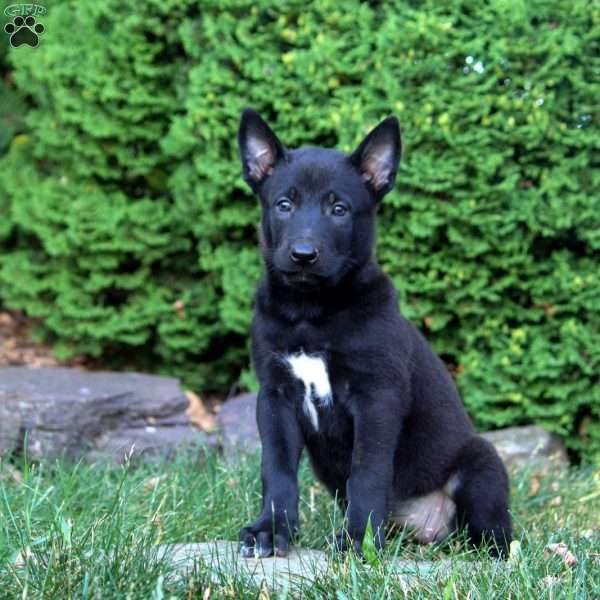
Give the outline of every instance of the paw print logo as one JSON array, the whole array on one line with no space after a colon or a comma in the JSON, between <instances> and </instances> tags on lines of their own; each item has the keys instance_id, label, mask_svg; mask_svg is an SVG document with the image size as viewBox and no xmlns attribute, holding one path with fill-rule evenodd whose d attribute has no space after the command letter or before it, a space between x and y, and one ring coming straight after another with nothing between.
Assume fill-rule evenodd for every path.
<instances>
[{"instance_id":1,"label":"paw print logo","mask_svg":"<svg viewBox=\"0 0 600 600\"><path fill-rule=\"evenodd\" d=\"M16 16L13 21L6 24L4 28L5 32L10 35L10 45L15 48L25 44L33 48L37 47L39 43L39 37L45 30L44 26L36 20L34 16L30 15L25 18L21 16Z\"/></svg>"}]
</instances>

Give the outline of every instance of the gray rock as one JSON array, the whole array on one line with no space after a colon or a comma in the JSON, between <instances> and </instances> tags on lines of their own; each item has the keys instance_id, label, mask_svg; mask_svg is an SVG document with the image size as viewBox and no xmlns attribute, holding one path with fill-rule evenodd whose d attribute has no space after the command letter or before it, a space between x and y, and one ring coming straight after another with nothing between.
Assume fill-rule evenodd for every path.
<instances>
[{"instance_id":1,"label":"gray rock","mask_svg":"<svg viewBox=\"0 0 600 600\"><path fill-rule=\"evenodd\" d=\"M26 452L32 459L65 457L71 459L78 459L83 456L91 460L110 458L121 462L125 456L155 455L164 454L186 445L213 441L192 428L185 412L189 403L176 379L133 373L92 372L63 368L46 368L36 369L12 367L0 370L0 455Z\"/></svg>"},{"instance_id":2,"label":"gray rock","mask_svg":"<svg viewBox=\"0 0 600 600\"><path fill-rule=\"evenodd\" d=\"M183 577L197 564L209 571L214 582L218 582L220 577L236 573L249 578L259 586L264 581L274 589L284 585L310 583L327 570L328 561L325 553L320 551L291 549L287 558L273 557L262 559L247 559L240 556L238 543L226 541L216 541L208 543L175 544L161 547L158 556L171 562L178 573Z\"/></svg>"},{"instance_id":3,"label":"gray rock","mask_svg":"<svg viewBox=\"0 0 600 600\"><path fill-rule=\"evenodd\" d=\"M495 446L507 468L512 469L525 468L543 472L566 467L570 463L563 443L558 436L550 433L540 426L526 426L506 428L482 434L487 439Z\"/></svg>"},{"instance_id":4,"label":"gray rock","mask_svg":"<svg viewBox=\"0 0 600 600\"><path fill-rule=\"evenodd\" d=\"M254 453L261 447L256 421L256 394L248 393L231 398L224 403L217 415L217 423L220 433L221 443L225 455L230 458L242 453Z\"/></svg>"},{"instance_id":5,"label":"gray rock","mask_svg":"<svg viewBox=\"0 0 600 600\"><path fill-rule=\"evenodd\" d=\"M208 570L213 582L217 583L234 573L248 578L259 587L265 584L271 589L288 588L291 592L303 585L308 585L325 576L334 568L328 554L322 551L296 548L292 548L287 557L272 557L261 559L251 559L240 557L238 543L226 541L191 544L176 544L161 546L158 553L158 558L170 562L181 578L193 570L195 565ZM421 583L431 583L438 578L445 578L458 567L463 572L467 572L478 567L478 562L460 562L448 560L434 561L416 561L396 558L387 560L384 568L388 569L394 576L400 579L403 589L407 590Z\"/></svg>"},{"instance_id":6,"label":"gray rock","mask_svg":"<svg viewBox=\"0 0 600 600\"><path fill-rule=\"evenodd\" d=\"M495 446L501 457L509 469L522 468L532 468L537 471L544 471L568 466L569 462L564 445L560 439L539 426L527 426L508 428L481 434ZM218 424L221 432L223 448L228 455L239 451L254 452L260 448L260 440L256 423L256 394L243 394L225 402L218 416Z\"/></svg>"}]
</instances>

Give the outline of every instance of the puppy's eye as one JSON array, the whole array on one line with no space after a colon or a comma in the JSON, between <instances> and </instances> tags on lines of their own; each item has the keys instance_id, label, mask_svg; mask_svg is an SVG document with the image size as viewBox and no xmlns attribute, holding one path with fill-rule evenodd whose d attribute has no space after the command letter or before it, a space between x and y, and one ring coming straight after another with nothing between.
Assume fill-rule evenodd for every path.
<instances>
[{"instance_id":1,"label":"puppy's eye","mask_svg":"<svg viewBox=\"0 0 600 600\"><path fill-rule=\"evenodd\" d=\"M340 217L346 215L347 211L348 213L348 208L343 204L341 203L337 203L333 205L332 210L332 215Z\"/></svg>"},{"instance_id":2,"label":"puppy's eye","mask_svg":"<svg viewBox=\"0 0 600 600\"><path fill-rule=\"evenodd\" d=\"M290 200L289 199L284 197L277 201L276 205L277 209L281 212L289 212L292 210L292 206L293 206Z\"/></svg>"}]
</instances>

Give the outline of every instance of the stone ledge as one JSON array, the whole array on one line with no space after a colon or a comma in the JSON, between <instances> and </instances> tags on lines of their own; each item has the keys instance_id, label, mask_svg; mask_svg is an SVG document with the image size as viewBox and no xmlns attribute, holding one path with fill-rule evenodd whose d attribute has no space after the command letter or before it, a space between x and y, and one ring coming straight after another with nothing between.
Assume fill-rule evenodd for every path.
<instances>
[{"instance_id":1,"label":"stone ledge","mask_svg":"<svg viewBox=\"0 0 600 600\"><path fill-rule=\"evenodd\" d=\"M202 443L215 444L215 438L207 436L193 427L186 413L189 401L176 379L136 373L93 372L64 368L42 368L36 369L12 367L0 369L0 456L23 453L35 460L57 458L122 461L128 457L165 455L183 447Z\"/></svg>"},{"instance_id":2,"label":"stone ledge","mask_svg":"<svg viewBox=\"0 0 600 600\"><path fill-rule=\"evenodd\" d=\"M257 586L265 584L271 589L292 588L305 584L309 585L328 573L332 573L332 562L328 554L322 551L298 548L292 548L287 557L272 557L260 559L251 559L240 557L238 543L227 541L214 541L216 542L165 545L160 547L158 557L171 563L180 577L186 577L197 564L211 572L211 578L216 584L219 580L219 574L236 574L246 577ZM409 589L424 581L434 581L438 578L444 578L457 568L466 573L478 567L479 563L446 559L438 561L420 561L397 558L390 558L385 566L401 581L403 589Z\"/></svg>"}]
</instances>

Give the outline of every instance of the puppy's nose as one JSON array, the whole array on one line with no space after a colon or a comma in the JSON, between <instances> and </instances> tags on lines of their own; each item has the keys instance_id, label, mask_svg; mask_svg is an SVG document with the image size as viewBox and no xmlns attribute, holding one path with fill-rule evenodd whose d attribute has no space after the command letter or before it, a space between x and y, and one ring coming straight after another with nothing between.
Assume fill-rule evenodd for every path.
<instances>
[{"instance_id":1,"label":"puppy's nose","mask_svg":"<svg viewBox=\"0 0 600 600\"><path fill-rule=\"evenodd\" d=\"M293 262L302 265L313 264L317 261L319 254L318 250L309 242L302 241L292 244L290 251L290 257Z\"/></svg>"}]
</instances>

